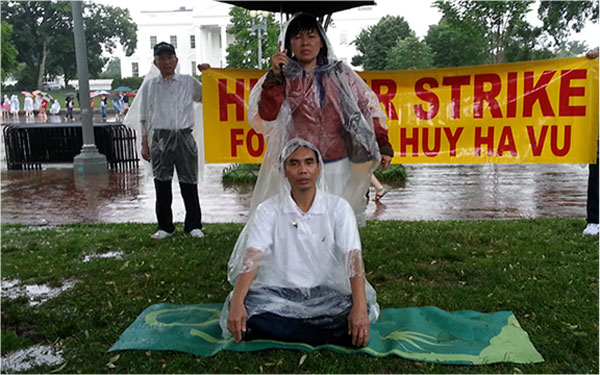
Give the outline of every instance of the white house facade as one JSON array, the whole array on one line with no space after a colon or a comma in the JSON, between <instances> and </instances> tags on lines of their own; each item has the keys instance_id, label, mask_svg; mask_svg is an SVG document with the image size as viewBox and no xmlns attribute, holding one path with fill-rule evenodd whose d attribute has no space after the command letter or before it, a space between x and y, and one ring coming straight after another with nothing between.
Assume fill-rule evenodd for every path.
<instances>
[{"instance_id":1,"label":"white house facade","mask_svg":"<svg viewBox=\"0 0 600 375\"><path fill-rule=\"evenodd\" d=\"M144 10L133 16L138 26L137 39L137 48L131 56L121 56L121 77L128 77L144 76L150 69L153 59L153 45L164 41L175 45L179 63L180 73L187 74L198 73L195 67L198 63L208 63L214 67L226 67L226 48L233 41L233 37L226 32L230 17L228 13L231 6L216 2L198 2L198 4L188 8L182 7L172 10Z\"/></svg>"},{"instance_id":2,"label":"white house facade","mask_svg":"<svg viewBox=\"0 0 600 375\"><path fill-rule=\"evenodd\" d=\"M183 6L172 10L145 10L132 15L138 26L138 41L136 51L130 57L121 56L121 77L144 76L149 71L153 58L153 45L162 41L166 41L175 45L179 60L180 72L186 74L197 73L195 66L199 63L208 63L213 67L226 68L226 47L235 40L232 35L227 33L227 28L231 25L229 13L232 6L214 1L200 1L196 2L186 2L187 6ZM334 47L334 52L339 59L349 64L358 51L352 42L362 30L377 23L388 12L381 6L365 6L333 14L333 23L327 29L327 34ZM360 71L362 67L354 67Z\"/></svg>"}]
</instances>

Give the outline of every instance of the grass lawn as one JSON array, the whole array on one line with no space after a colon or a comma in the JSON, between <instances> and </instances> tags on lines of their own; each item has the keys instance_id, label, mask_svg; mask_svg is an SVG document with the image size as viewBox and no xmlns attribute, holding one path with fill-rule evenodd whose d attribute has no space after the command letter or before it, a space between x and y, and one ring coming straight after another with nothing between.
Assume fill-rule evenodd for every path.
<instances>
[{"instance_id":1,"label":"grass lawn","mask_svg":"<svg viewBox=\"0 0 600 375\"><path fill-rule=\"evenodd\" d=\"M283 350L243 353L225 352L206 358L174 352L123 351L113 367L107 363L114 354L105 353L135 318L149 305L162 302L184 304L223 302L231 287L226 281L226 263L242 226L237 224L214 224L205 226L206 239L198 240L185 235L179 223L177 235L162 241L151 240L154 224L79 224L45 228L9 225L2 225L2 279L21 279L25 284L42 283L59 285L68 279L80 280L74 288L43 304L30 307L25 298L13 299L2 298L2 354L40 342L60 344L67 362L60 373L454 373L598 373L598 238L581 236L585 222L580 219L534 219L536 220L437 222L370 222L361 231L365 264L369 279L378 293L378 300L382 308L434 305L449 311L467 309L489 312L511 309L546 362L533 365L501 364L477 366L444 365L416 362L396 357L376 358L366 355L349 356L327 351L311 353L299 367L304 352ZM123 258L96 259L83 263L85 255L122 250ZM56 370L57 366L36 368L29 372L42 373Z\"/></svg>"}]
</instances>

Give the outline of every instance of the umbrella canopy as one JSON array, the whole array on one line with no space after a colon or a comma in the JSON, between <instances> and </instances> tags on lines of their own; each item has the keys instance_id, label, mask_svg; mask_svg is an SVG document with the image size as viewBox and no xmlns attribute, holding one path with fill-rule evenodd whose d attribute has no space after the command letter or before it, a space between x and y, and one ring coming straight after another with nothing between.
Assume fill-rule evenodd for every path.
<instances>
[{"instance_id":1,"label":"umbrella canopy","mask_svg":"<svg viewBox=\"0 0 600 375\"><path fill-rule=\"evenodd\" d=\"M33 96L43 99L48 100L46 101L54 100L52 96L49 94L43 91L39 90L36 90L32 92Z\"/></svg>"},{"instance_id":2,"label":"umbrella canopy","mask_svg":"<svg viewBox=\"0 0 600 375\"><path fill-rule=\"evenodd\" d=\"M31 93L27 91L21 91L21 95L22 94L26 96L31 97L33 96L32 93Z\"/></svg>"},{"instance_id":3,"label":"umbrella canopy","mask_svg":"<svg viewBox=\"0 0 600 375\"><path fill-rule=\"evenodd\" d=\"M112 94L108 97L113 101L115 101L121 99L120 95L116 94Z\"/></svg>"},{"instance_id":4,"label":"umbrella canopy","mask_svg":"<svg viewBox=\"0 0 600 375\"><path fill-rule=\"evenodd\" d=\"M360 6L375 5L375 1L356 0L334 1L304 1L290 0L268 1L249 1L227 0L218 0L218 1L241 7L250 10L261 10L291 14L302 11L310 13L317 17L321 17L326 15Z\"/></svg>"},{"instance_id":5,"label":"umbrella canopy","mask_svg":"<svg viewBox=\"0 0 600 375\"><path fill-rule=\"evenodd\" d=\"M135 97L137 94L134 92L129 92L122 94L125 96L131 97Z\"/></svg>"},{"instance_id":6,"label":"umbrella canopy","mask_svg":"<svg viewBox=\"0 0 600 375\"><path fill-rule=\"evenodd\" d=\"M128 87L124 86L121 86L117 88L111 91L115 92L128 92L132 91L132 89Z\"/></svg>"},{"instance_id":7,"label":"umbrella canopy","mask_svg":"<svg viewBox=\"0 0 600 375\"><path fill-rule=\"evenodd\" d=\"M94 92L95 94L95 96L102 95L110 95L110 92L109 92L105 90L98 90Z\"/></svg>"},{"instance_id":8,"label":"umbrella canopy","mask_svg":"<svg viewBox=\"0 0 600 375\"><path fill-rule=\"evenodd\" d=\"M76 93L70 92L69 93L65 93L64 96L67 97L76 97L77 95Z\"/></svg>"}]
</instances>

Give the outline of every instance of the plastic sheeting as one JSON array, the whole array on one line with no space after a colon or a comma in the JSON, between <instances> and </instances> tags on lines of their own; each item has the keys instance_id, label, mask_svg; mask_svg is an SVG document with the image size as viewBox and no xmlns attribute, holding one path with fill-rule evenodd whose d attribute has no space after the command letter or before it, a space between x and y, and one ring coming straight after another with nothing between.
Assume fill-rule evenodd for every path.
<instances>
[{"instance_id":1,"label":"plastic sheeting","mask_svg":"<svg viewBox=\"0 0 600 375\"><path fill-rule=\"evenodd\" d=\"M290 58L283 68L285 79L285 99L275 121L264 121L259 114L259 106L266 75L262 77L252 90L249 101L248 118L251 126L265 137L267 147L251 202L250 213L262 202L281 191L279 174L277 170L279 152L288 140L295 137L306 139L318 147L325 160L324 169L325 191L344 197L350 203L361 227L365 222L364 212L366 205L365 195L368 189L372 171L378 166L380 155L374 132L373 118L378 118L381 125L385 128L385 115L381 108L377 97L364 81L347 65L336 59L331 45L322 27L317 23L323 42L327 47L327 64L318 65L312 72L306 72L298 62ZM295 15L286 26L280 38L283 44L288 27L298 15ZM334 160L328 159L326 155L337 155Z\"/></svg>"},{"instance_id":2,"label":"plastic sheeting","mask_svg":"<svg viewBox=\"0 0 600 375\"><path fill-rule=\"evenodd\" d=\"M192 133L198 149L198 183L202 182L204 167L204 146L202 108L202 103L198 103L194 102L194 119L195 125ZM141 143L142 129L140 121L140 111L142 107L143 99L141 95L137 95L134 99L123 121L125 125L136 130L140 140L137 144L137 149L138 155L141 155ZM151 79L160 75L160 72L154 64L151 64L150 72L146 75L138 93L142 91L142 87ZM147 123L148 137L149 148L152 147L152 140L155 130L151 123ZM153 176L151 163L141 158L143 161L141 164L148 176ZM179 73L179 63L175 71ZM176 140L174 140L165 143L172 143Z\"/></svg>"},{"instance_id":3,"label":"plastic sheeting","mask_svg":"<svg viewBox=\"0 0 600 375\"><path fill-rule=\"evenodd\" d=\"M308 142L298 139L292 139L287 143L278 159L278 170L282 193L263 203L251 217L241 233L228 263L228 280L233 286L240 274L258 270L250 288L246 306L248 318L259 313L269 312L287 317L304 319L340 314L352 307L350 278L365 276L359 237L352 210L345 201L318 190L310 210L303 215L291 197L291 187L284 175L284 164L289 155L300 147L309 147L315 151L322 166L322 158L317 148ZM252 231L272 231L276 246L293 237L293 245L288 248L256 249L249 245L249 241L255 241L256 234ZM379 314L379 306L376 301L376 292L365 279L365 290L370 321L375 321ZM231 336L226 326L232 291L227 298L219 320L225 337ZM323 186L323 176L320 172L316 186Z\"/></svg>"}]
</instances>

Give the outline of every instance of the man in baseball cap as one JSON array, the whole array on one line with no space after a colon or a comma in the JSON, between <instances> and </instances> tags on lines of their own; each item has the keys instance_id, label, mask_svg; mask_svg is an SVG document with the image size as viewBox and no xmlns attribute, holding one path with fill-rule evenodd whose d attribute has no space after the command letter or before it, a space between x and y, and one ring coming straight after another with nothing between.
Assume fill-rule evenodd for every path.
<instances>
[{"instance_id":1,"label":"man in baseball cap","mask_svg":"<svg viewBox=\"0 0 600 375\"><path fill-rule=\"evenodd\" d=\"M142 157L152 164L156 196L156 213L158 224L157 232L151 236L156 239L163 239L172 235L175 229L171 207L172 199L172 181L174 169L176 170L186 211L183 231L196 238L205 237L202 231L201 216L197 185L198 181L198 149L192 132L195 125L194 102L202 102L202 87L200 82L190 75L176 73L178 59L173 45L162 41L154 46L154 63L161 75L145 80L140 90L140 118L142 133ZM201 71L209 67L206 63L198 66Z\"/></svg>"}]
</instances>

